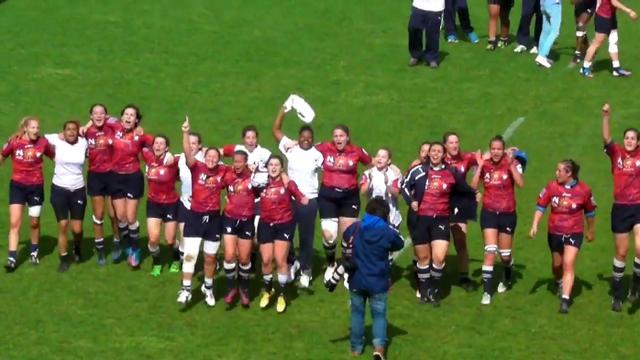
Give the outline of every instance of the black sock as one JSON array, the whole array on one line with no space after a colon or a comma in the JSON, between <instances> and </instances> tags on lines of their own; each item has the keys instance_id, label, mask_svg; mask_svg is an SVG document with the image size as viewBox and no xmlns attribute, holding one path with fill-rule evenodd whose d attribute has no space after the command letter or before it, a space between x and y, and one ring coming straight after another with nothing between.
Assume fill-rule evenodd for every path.
<instances>
[{"instance_id":1,"label":"black sock","mask_svg":"<svg viewBox=\"0 0 640 360\"><path fill-rule=\"evenodd\" d=\"M442 278L444 270L444 265L443 263L442 268L436 268L436 266L432 264L431 267L431 283L432 281L431 289L436 292L438 292L439 288L440 282Z\"/></svg>"},{"instance_id":2,"label":"black sock","mask_svg":"<svg viewBox=\"0 0 640 360\"><path fill-rule=\"evenodd\" d=\"M416 264L416 272L418 281L417 282L417 287L419 291L421 296L426 296L428 289L430 285L430 280L431 274L429 264L422 268L420 264Z\"/></svg>"},{"instance_id":3,"label":"black sock","mask_svg":"<svg viewBox=\"0 0 640 360\"><path fill-rule=\"evenodd\" d=\"M296 259L295 247L292 245L289 250L289 252L287 258L287 262L289 265L293 265Z\"/></svg>"},{"instance_id":4,"label":"black sock","mask_svg":"<svg viewBox=\"0 0 640 360\"><path fill-rule=\"evenodd\" d=\"M129 226L129 244L132 250L138 250L139 248L139 224L137 223Z\"/></svg>"},{"instance_id":5,"label":"black sock","mask_svg":"<svg viewBox=\"0 0 640 360\"><path fill-rule=\"evenodd\" d=\"M251 264L249 263L245 264L240 264L238 274L239 280L239 284L240 288L244 290L248 290L249 286Z\"/></svg>"},{"instance_id":6,"label":"black sock","mask_svg":"<svg viewBox=\"0 0 640 360\"><path fill-rule=\"evenodd\" d=\"M17 251L9 251L8 254L8 258L13 260L15 263L17 260Z\"/></svg>"},{"instance_id":7,"label":"black sock","mask_svg":"<svg viewBox=\"0 0 640 360\"><path fill-rule=\"evenodd\" d=\"M485 293L491 294L492 292L492 288L493 266L489 266L483 265L482 268L482 273L483 289Z\"/></svg>"},{"instance_id":8,"label":"black sock","mask_svg":"<svg viewBox=\"0 0 640 360\"><path fill-rule=\"evenodd\" d=\"M149 242L148 247L149 252L152 257L153 264L154 266L159 265L161 265L161 250L159 245L157 245L154 249L150 243Z\"/></svg>"},{"instance_id":9,"label":"black sock","mask_svg":"<svg viewBox=\"0 0 640 360\"><path fill-rule=\"evenodd\" d=\"M273 275L271 274L266 274L268 275L263 275L263 286L265 291L269 293L272 291L273 287Z\"/></svg>"},{"instance_id":10,"label":"black sock","mask_svg":"<svg viewBox=\"0 0 640 360\"><path fill-rule=\"evenodd\" d=\"M68 257L68 253L63 253L65 254L59 254L59 259L60 263L65 263L69 262L68 259L69 261Z\"/></svg>"},{"instance_id":11,"label":"black sock","mask_svg":"<svg viewBox=\"0 0 640 360\"><path fill-rule=\"evenodd\" d=\"M459 277L460 282L463 283L469 282L472 280L469 277L469 276L468 272L460 272Z\"/></svg>"},{"instance_id":12,"label":"black sock","mask_svg":"<svg viewBox=\"0 0 640 360\"><path fill-rule=\"evenodd\" d=\"M235 289L237 286L237 279L238 275L237 270L237 262L229 263L225 261L223 266L226 279L227 285L228 290Z\"/></svg>"},{"instance_id":13,"label":"black sock","mask_svg":"<svg viewBox=\"0 0 640 360\"><path fill-rule=\"evenodd\" d=\"M172 260L175 262L180 261L182 256L178 246L172 246Z\"/></svg>"},{"instance_id":14,"label":"black sock","mask_svg":"<svg viewBox=\"0 0 640 360\"><path fill-rule=\"evenodd\" d=\"M120 242L117 244L125 244L125 245L129 243L129 228L127 223L120 223L122 224L118 224L118 228L119 238ZM114 236L114 245L117 243Z\"/></svg>"},{"instance_id":15,"label":"black sock","mask_svg":"<svg viewBox=\"0 0 640 360\"><path fill-rule=\"evenodd\" d=\"M622 282L625 271L625 263L614 258L613 262L612 281L612 289L614 298L618 300L622 300L623 296L623 289Z\"/></svg>"},{"instance_id":16,"label":"black sock","mask_svg":"<svg viewBox=\"0 0 640 360\"><path fill-rule=\"evenodd\" d=\"M508 263L504 263L505 268L504 269L504 278L507 283L511 283L512 277L513 261L511 258Z\"/></svg>"},{"instance_id":17,"label":"black sock","mask_svg":"<svg viewBox=\"0 0 640 360\"><path fill-rule=\"evenodd\" d=\"M335 262L336 242L330 243L326 241L323 241L323 249L324 247L326 261L328 265L333 265Z\"/></svg>"},{"instance_id":18,"label":"black sock","mask_svg":"<svg viewBox=\"0 0 640 360\"><path fill-rule=\"evenodd\" d=\"M97 253L102 253L104 250L104 239L100 238L94 240L94 245Z\"/></svg>"}]
</instances>

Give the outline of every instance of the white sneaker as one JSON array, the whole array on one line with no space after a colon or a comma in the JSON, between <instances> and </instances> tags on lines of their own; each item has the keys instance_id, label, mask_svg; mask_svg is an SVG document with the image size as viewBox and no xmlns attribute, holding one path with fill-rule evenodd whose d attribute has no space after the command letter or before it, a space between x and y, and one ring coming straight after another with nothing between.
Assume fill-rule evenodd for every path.
<instances>
[{"instance_id":1,"label":"white sneaker","mask_svg":"<svg viewBox=\"0 0 640 360\"><path fill-rule=\"evenodd\" d=\"M177 302L182 305L184 306L185 305L191 300L192 296L190 291L183 289L181 289L178 293L178 295Z\"/></svg>"},{"instance_id":2,"label":"white sneaker","mask_svg":"<svg viewBox=\"0 0 640 360\"><path fill-rule=\"evenodd\" d=\"M490 294L485 292L482 296L481 303L483 305L487 305L491 304L491 296Z\"/></svg>"},{"instance_id":3,"label":"white sneaker","mask_svg":"<svg viewBox=\"0 0 640 360\"><path fill-rule=\"evenodd\" d=\"M349 281L349 277L348 273L345 273L343 277L343 284L346 289L349 290L349 284L348 279Z\"/></svg>"},{"instance_id":4,"label":"white sneaker","mask_svg":"<svg viewBox=\"0 0 640 360\"><path fill-rule=\"evenodd\" d=\"M548 61L548 59L542 56L538 55L535 59L535 63L546 68L549 68L553 65Z\"/></svg>"},{"instance_id":5,"label":"white sneaker","mask_svg":"<svg viewBox=\"0 0 640 360\"><path fill-rule=\"evenodd\" d=\"M327 266L327 267L324 273L324 281L326 282L330 280L331 279L336 268L336 263L331 264L333 265Z\"/></svg>"},{"instance_id":6,"label":"white sneaker","mask_svg":"<svg viewBox=\"0 0 640 360\"><path fill-rule=\"evenodd\" d=\"M295 260L293 264L290 266L289 271L289 281L292 282L295 280L296 274L300 268L300 264L298 260Z\"/></svg>"},{"instance_id":7,"label":"white sneaker","mask_svg":"<svg viewBox=\"0 0 640 360\"><path fill-rule=\"evenodd\" d=\"M520 44L512 51L515 53L522 53L526 52L527 48L526 46Z\"/></svg>"},{"instance_id":8,"label":"white sneaker","mask_svg":"<svg viewBox=\"0 0 640 360\"><path fill-rule=\"evenodd\" d=\"M509 290L509 286L503 282L501 282L498 284L497 291L499 293L503 293Z\"/></svg>"},{"instance_id":9,"label":"white sneaker","mask_svg":"<svg viewBox=\"0 0 640 360\"><path fill-rule=\"evenodd\" d=\"M207 289L204 284L201 287L201 291L202 293L205 297L205 303L210 307L211 307L215 306L216 302L213 292L213 289Z\"/></svg>"},{"instance_id":10,"label":"white sneaker","mask_svg":"<svg viewBox=\"0 0 640 360\"><path fill-rule=\"evenodd\" d=\"M530 50L529 53L532 54L538 54L538 50L537 46L533 46Z\"/></svg>"},{"instance_id":11,"label":"white sneaker","mask_svg":"<svg viewBox=\"0 0 640 360\"><path fill-rule=\"evenodd\" d=\"M302 273L299 280L300 286L300 288L309 288L310 284L310 283L312 279L311 275L304 273Z\"/></svg>"},{"instance_id":12,"label":"white sneaker","mask_svg":"<svg viewBox=\"0 0 640 360\"><path fill-rule=\"evenodd\" d=\"M419 289L416 289L416 298L420 299L421 295L420 297L420 293Z\"/></svg>"}]
</instances>

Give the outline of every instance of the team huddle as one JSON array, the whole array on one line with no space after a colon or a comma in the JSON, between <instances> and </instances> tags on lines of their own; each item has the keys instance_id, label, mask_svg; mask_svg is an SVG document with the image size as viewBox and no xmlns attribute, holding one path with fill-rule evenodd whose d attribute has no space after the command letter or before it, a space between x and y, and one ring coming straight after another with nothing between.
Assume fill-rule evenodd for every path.
<instances>
[{"instance_id":1,"label":"team huddle","mask_svg":"<svg viewBox=\"0 0 640 360\"><path fill-rule=\"evenodd\" d=\"M113 238L110 256L113 263L125 260L133 270L141 267L140 225L136 216L147 185L146 224L152 276L159 277L166 266L171 273L183 272L177 301L185 305L191 300L193 275L202 248L204 281L200 288L208 307L217 304L213 284L217 269L223 270L226 286L225 303L250 307L249 285L260 263L263 286L258 306L266 310L274 300L278 314L287 310L286 288L297 278L301 288L310 287L316 220L319 214L326 267L323 276L325 285L331 292L342 279L348 288L353 232L357 227L361 198L384 200L389 206L388 226L398 232L403 221L397 202L401 196L409 206L406 221L414 252L418 302L440 306L442 280L449 243L452 238L459 262L460 283L468 292L476 289L470 277L467 243L468 222L477 219L477 204L481 205L479 220L484 243L481 304L489 305L495 293L505 293L513 284L513 237L517 224L515 187L523 187L528 156L523 150L508 146L500 135L490 139L487 151L462 152L458 135L448 131L441 140L421 143L417 158L404 173L393 162L390 148L380 148L373 158L362 148L352 143L347 125L334 126L331 141L316 143L310 123L316 115L305 100L292 94L282 106L271 128L282 157L260 146L258 129L250 124L242 130L242 143L204 148L201 135L193 130L187 117L182 125L182 154L171 154L169 137L160 134L150 135L142 125L142 113L134 104L123 107L119 119L110 116L104 104L91 105L87 124L67 120L61 133L41 136L38 117L26 117L3 147L0 162L11 156L12 172L9 188L9 223L7 273L17 270L19 234L26 204L30 223L30 263L39 264L40 217L45 198L43 164L45 155L56 163L49 196L58 225L59 272L64 272L82 259L83 222L88 195L91 205L95 252L98 265L107 264L104 223L109 216ZM549 211L547 237L562 314L569 311L576 259L584 239L594 240L596 205L590 187L579 179L580 166L569 158L556 164L555 177L541 190L529 235L534 238L547 207ZM624 298L622 282L630 232L640 237L640 154L637 128L625 129L623 145L613 143L609 129L609 104L603 107L602 134L613 175L614 197L611 224L617 250L613 262L613 311L621 311ZM288 138L281 129L287 113L294 109L305 124L299 128L297 139ZM637 241L633 278L628 297L635 302L640 294L640 248ZM502 279L494 285L494 265L498 258L504 270ZM170 255L162 256L160 242L162 232ZM343 245L341 260L335 255L339 238ZM297 230L299 254L292 244ZM360 163L368 169L359 177ZM222 262L218 264L218 252L222 245ZM71 230L73 250L66 235ZM88 161L86 184L83 169Z\"/></svg>"}]
</instances>

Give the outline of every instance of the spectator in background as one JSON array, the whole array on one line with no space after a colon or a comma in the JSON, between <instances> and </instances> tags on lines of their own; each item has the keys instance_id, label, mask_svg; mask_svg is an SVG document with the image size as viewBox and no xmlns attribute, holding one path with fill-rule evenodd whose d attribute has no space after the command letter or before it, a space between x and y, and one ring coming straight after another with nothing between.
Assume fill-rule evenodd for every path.
<instances>
[{"instance_id":1,"label":"spectator in background","mask_svg":"<svg viewBox=\"0 0 640 360\"><path fill-rule=\"evenodd\" d=\"M386 317L387 295L390 283L390 265L388 259L389 252L400 250L405 244L397 231L388 224L389 212L389 204L378 196L369 201L366 208L366 213L361 221L354 223L345 230L344 239L351 243L352 251L350 275L351 319L351 349L352 355L356 356L362 353L364 345L364 330L365 308L367 298L370 303L373 324L372 329L373 335L374 359L384 359L385 347L387 343L387 321Z\"/></svg>"},{"instance_id":2,"label":"spectator in background","mask_svg":"<svg viewBox=\"0 0 640 360\"><path fill-rule=\"evenodd\" d=\"M524 53L529 49L530 54L535 54L539 51L537 45L539 42L542 29L542 21L543 21L541 9L540 0L523 0L521 10L521 15L519 25L517 32L517 40L518 44L514 50L515 53ZM530 33L531 22L535 14L534 35L533 39L531 38Z\"/></svg>"},{"instance_id":3,"label":"spectator in background","mask_svg":"<svg viewBox=\"0 0 640 360\"><path fill-rule=\"evenodd\" d=\"M439 64L439 37L442 15L445 7L444 0L413 0L411 13L408 28L408 45L411 56L409 66L416 66L423 60L428 67L435 69ZM426 43L423 47L423 32L425 36Z\"/></svg>"},{"instance_id":4,"label":"spectator in background","mask_svg":"<svg viewBox=\"0 0 640 360\"><path fill-rule=\"evenodd\" d=\"M541 8L543 16L543 27L538 46L539 50L538 55L535 59L535 63L546 68L550 68L552 64L548 57L551 49L555 41L559 35L562 16L562 9L561 0L541 0Z\"/></svg>"},{"instance_id":5,"label":"spectator in background","mask_svg":"<svg viewBox=\"0 0 640 360\"><path fill-rule=\"evenodd\" d=\"M448 43L458 43L455 18L457 14L460 21L460 25L465 34L467 34L468 39L471 43L476 44L479 42L479 38L475 32L470 20L467 0L445 0L444 21L445 35Z\"/></svg>"}]
</instances>

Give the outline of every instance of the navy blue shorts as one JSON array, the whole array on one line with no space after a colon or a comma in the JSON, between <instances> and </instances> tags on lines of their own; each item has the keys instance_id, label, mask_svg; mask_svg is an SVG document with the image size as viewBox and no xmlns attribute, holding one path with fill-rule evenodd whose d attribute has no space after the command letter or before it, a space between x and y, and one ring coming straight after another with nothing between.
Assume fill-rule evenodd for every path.
<instances>
[{"instance_id":1,"label":"navy blue shorts","mask_svg":"<svg viewBox=\"0 0 640 360\"><path fill-rule=\"evenodd\" d=\"M125 174L113 173L112 177L113 191L111 195L112 199L120 199L125 198L134 200L139 199L144 195L144 178L141 172L140 171L130 174Z\"/></svg>"},{"instance_id":2,"label":"navy blue shorts","mask_svg":"<svg viewBox=\"0 0 640 360\"><path fill-rule=\"evenodd\" d=\"M113 173L111 172L100 173L92 172L88 172L87 179L87 192L90 197L106 196L110 196L113 192Z\"/></svg>"},{"instance_id":3,"label":"navy blue shorts","mask_svg":"<svg viewBox=\"0 0 640 360\"><path fill-rule=\"evenodd\" d=\"M186 207L182 201L178 201L177 218L178 223L185 223L189 214L190 210L186 208Z\"/></svg>"},{"instance_id":4,"label":"navy blue shorts","mask_svg":"<svg viewBox=\"0 0 640 360\"><path fill-rule=\"evenodd\" d=\"M499 233L502 233L512 235L514 234L517 224L517 215L515 212L509 213L500 213L488 211L484 207L481 211L480 221L480 225L482 230L487 229L497 229Z\"/></svg>"},{"instance_id":5,"label":"navy blue shorts","mask_svg":"<svg viewBox=\"0 0 640 360\"><path fill-rule=\"evenodd\" d=\"M606 18L596 14L594 19L595 29L596 33L599 33L609 35L612 30L617 30L618 26L617 25L617 19L615 14L610 18Z\"/></svg>"},{"instance_id":6,"label":"navy blue shorts","mask_svg":"<svg viewBox=\"0 0 640 360\"><path fill-rule=\"evenodd\" d=\"M640 224L640 204L613 204L611 212L611 232L618 234L625 234L631 232L636 224Z\"/></svg>"},{"instance_id":7,"label":"navy blue shorts","mask_svg":"<svg viewBox=\"0 0 640 360\"><path fill-rule=\"evenodd\" d=\"M208 241L219 242L221 238L222 222L222 218L219 212L205 213L198 213L190 210L185 223L184 232L184 237L199 238Z\"/></svg>"},{"instance_id":8,"label":"navy blue shorts","mask_svg":"<svg viewBox=\"0 0 640 360\"><path fill-rule=\"evenodd\" d=\"M548 245L551 252L563 253L564 246L572 246L580 249L583 242L583 233L569 234L559 235L561 234L552 234L548 233Z\"/></svg>"},{"instance_id":9,"label":"navy blue shorts","mask_svg":"<svg viewBox=\"0 0 640 360\"><path fill-rule=\"evenodd\" d=\"M477 217L477 203L474 198L466 197L455 197L454 195L451 199L450 223L467 223L467 221L476 221Z\"/></svg>"},{"instance_id":10,"label":"navy blue shorts","mask_svg":"<svg viewBox=\"0 0 640 360\"><path fill-rule=\"evenodd\" d=\"M415 233L416 237L412 237L412 242L414 245L422 245L429 244L434 240L441 240L450 241L450 228L449 217L445 216L424 216L418 215Z\"/></svg>"},{"instance_id":11,"label":"navy blue shorts","mask_svg":"<svg viewBox=\"0 0 640 360\"><path fill-rule=\"evenodd\" d=\"M173 222L177 221L178 217L178 202L173 203L169 204L163 204L154 202L147 200L147 218L153 218L160 219L164 222Z\"/></svg>"},{"instance_id":12,"label":"navy blue shorts","mask_svg":"<svg viewBox=\"0 0 640 360\"><path fill-rule=\"evenodd\" d=\"M83 220L87 203L86 189L83 187L72 191L58 186L52 183L51 190L51 195L50 202L54 210L57 222L70 219L73 220Z\"/></svg>"},{"instance_id":13,"label":"navy blue shorts","mask_svg":"<svg viewBox=\"0 0 640 360\"><path fill-rule=\"evenodd\" d=\"M41 206L44 202L44 188L43 184L33 185L27 185L16 182L11 179L9 187L9 204L15 204L24 205L26 204L30 207L37 206Z\"/></svg>"},{"instance_id":14,"label":"navy blue shorts","mask_svg":"<svg viewBox=\"0 0 640 360\"><path fill-rule=\"evenodd\" d=\"M252 239L255 235L255 231L254 218L253 216L247 219L241 220L228 217L225 215L223 215L222 225L223 235L233 235L238 237L242 239Z\"/></svg>"},{"instance_id":15,"label":"navy blue shorts","mask_svg":"<svg viewBox=\"0 0 640 360\"><path fill-rule=\"evenodd\" d=\"M357 218L360 210L360 197L357 189L345 190L321 186L318 197L319 214L321 219L327 219L343 217L350 218Z\"/></svg>"},{"instance_id":16,"label":"navy blue shorts","mask_svg":"<svg viewBox=\"0 0 640 360\"><path fill-rule=\"evenodd\" d=\"M259 221L258 226L257 235L257 239L259 244L265 244L272 243L277 240L280 241L285 241L292 242L295 228L295 221L286 222L286 223L275 224Z\"/></svg>"}]
</instances>

